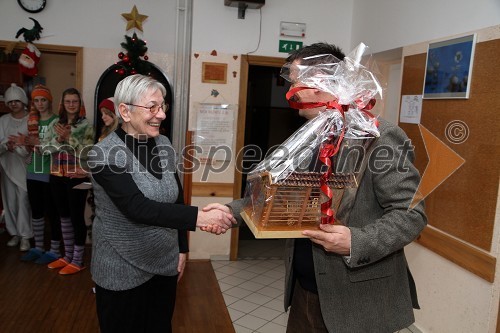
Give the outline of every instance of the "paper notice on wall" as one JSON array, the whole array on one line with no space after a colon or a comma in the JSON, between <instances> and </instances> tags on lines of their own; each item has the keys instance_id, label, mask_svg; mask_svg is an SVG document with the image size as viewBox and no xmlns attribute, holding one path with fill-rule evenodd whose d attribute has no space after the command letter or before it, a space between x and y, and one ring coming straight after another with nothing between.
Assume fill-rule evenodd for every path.
<instances>
[{"instance_id":1,"label":"paper notice on wall","mask_svg":"<svg viewBox=\"0 0 500 333\"><path fill-rule=\"evenodd\" d=\"M227 104L216 104L200 103L195 105L197 118L196 127L194 134L197 153L197 157L204 161L212 161L216 160L223 161L227 161L231 160L233 151L232 147L233 139L235 115L234 106Z\"/></svg>"},{"instance_id":2,"label":"paper notice on wall","mask_svg":"<svg viewBox=\"0 0 500 333\"><path fill-rule=\"evenodd\" d=\"M401 106L400 117L399 121L402 123L406 123L419 124L421 119L422 107L422 95L403 95L402 97Z\"/></svg>"}]
</instances>

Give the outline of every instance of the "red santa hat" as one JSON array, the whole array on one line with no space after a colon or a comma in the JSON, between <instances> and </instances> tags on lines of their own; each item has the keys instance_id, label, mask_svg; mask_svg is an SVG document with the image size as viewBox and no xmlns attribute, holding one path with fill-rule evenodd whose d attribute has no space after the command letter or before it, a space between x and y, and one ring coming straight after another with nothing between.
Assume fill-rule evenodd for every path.
<instances>
[{"instance_id":1,"label":"red santa hat","mask_svg":"<svg viewBox=\"0 0 500 333\"><path fill-rule=\"evenodd\" d=\"M105 99L98 105L99 111L101 108L105 108L112 112L113 115L120 121L121 121L121 117L120 114L114 104L114 98L112 97Z\"/></svg>"},{"instance_id":2,"label":"red santa hat","mask_svg":"<svg viewBox=\"0 0 500 333\"><path fill-rule=\"evenodd\" d=\"M40 61L41 52L37 48L34 44L28 43L26 47L22 52L19 58L19 63L21 72L28 76L36 76L38 72L37 66Z\"/></svg>"},{"instance_id":3,"label":"red santa hat","mask_svg":"<svg viewBox=\"0 0 500 333\"><path fill-rule=\"evenodd\" d=\"M104 108L112 112L114 116L115 114L116 116L115 112L115 107L112 99L111 98L107 98L102 101L101 102L99 105L99 109Z\"/></svg>"}]
</instances>

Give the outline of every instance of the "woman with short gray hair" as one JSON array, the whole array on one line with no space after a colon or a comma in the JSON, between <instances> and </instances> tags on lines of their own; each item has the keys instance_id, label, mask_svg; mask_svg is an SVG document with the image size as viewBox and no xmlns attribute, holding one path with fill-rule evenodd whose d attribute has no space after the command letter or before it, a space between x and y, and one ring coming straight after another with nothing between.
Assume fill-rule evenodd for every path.
<instances>
[{"instance_id":1,"label":"woman with short gray hair","mask_svg":"<svg viewBox=\"0 0 500 333\"><path fill-rule=\"evenodd\" d=\"M92 174L96 208L93 227L92 276L96 284L96 304L101 332L171 332L171 321L174 309L177 283L183 274L188 250L187 230L194 231L196 227L216 226L219 234L228 230L235 221L226 206L218 205L218 209L208 212L198 211L197 207L183 205L182 189L175 167L175 152L168 139L160 133L160 125L170 107L165 102L166 91L163 85L150 77L138 74L127 77L119 82L115 90L114 103L123 121L121 127L96 144L90 153L89 164Z\"/></svg>"}]
</instances>

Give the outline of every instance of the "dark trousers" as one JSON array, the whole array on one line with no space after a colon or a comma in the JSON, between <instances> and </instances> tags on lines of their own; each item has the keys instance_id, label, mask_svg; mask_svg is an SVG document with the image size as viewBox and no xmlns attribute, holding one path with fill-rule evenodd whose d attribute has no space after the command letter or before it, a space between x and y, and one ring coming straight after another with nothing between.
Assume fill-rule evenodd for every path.
<instances>
[{"instance_id":1,"label":"dark trousers","mask_svg":"<svg viewBox=\"0 0 500 333\"><path fill-rule=\"evenodd\" d=\"M113 291L105 289L96 285L96 306L100 329L100 333L149 333L172 332L171 322L173 315L176 297L177 280L177 276L159 276L157 275L145 283L133 289L121 291Z\"/></svg>"},{"instance_id":2,"label":"dark trousers","mask_svg":"<svg viewBox=\"0 0 500 333\"><path fill-rule=\"evenodd\" d=\"M75 245L84 246L87 235L87 228L85 222L84 216L86 201L88 190L77 189L73 189L73 187L85 181L88 181L88 178L73 178L53 176L51 174L50 179L50 184L54 200L60 217L63 218L70 218L74 229Z\"/></svg>"},{"instance_id":3,"label":"dark trousers","mask_svg":"<svg viewBox=\"0 0 500 333\"><path fill-rule=\"evenodd\" d=\"M324 323L320 307L319 298L317 294L308 291L302 288L299 282L295 280L295 285L290 309L286 333L301 333L305 332L322 333L329 333Z\"/></svg>"},{"instance_id":4,"label":"dark trousers","mask_svg":"<svg viewBox=\"0 0 500 333\"><path fill-rule=\"evenodd\" d=\"M31 179L27 179L27 186L28 196L32 212L32 219L38 219L46 217L50 220L51 240L61 241L61 226L50 187L49 183Z\"/></svg>"}]
</instances>

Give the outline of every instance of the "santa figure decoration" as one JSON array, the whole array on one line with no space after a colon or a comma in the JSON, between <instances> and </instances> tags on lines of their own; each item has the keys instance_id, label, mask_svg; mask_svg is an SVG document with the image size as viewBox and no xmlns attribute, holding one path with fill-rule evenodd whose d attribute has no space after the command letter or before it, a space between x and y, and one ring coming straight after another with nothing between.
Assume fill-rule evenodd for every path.
<instances>
[{"instance_id":1,"label":"santa figure decoration","mask_svg":"<svg viewBox=\"0 0 500 333\"><path fill-rule=\"evenodd\" d=\"M34 44L28 43L26 47L22 52L19 58L19 66L22 73L28 76L32 77L38 75L38 70L37 66L40 60L41 53Z\"/></svg>"}]
</instances>

